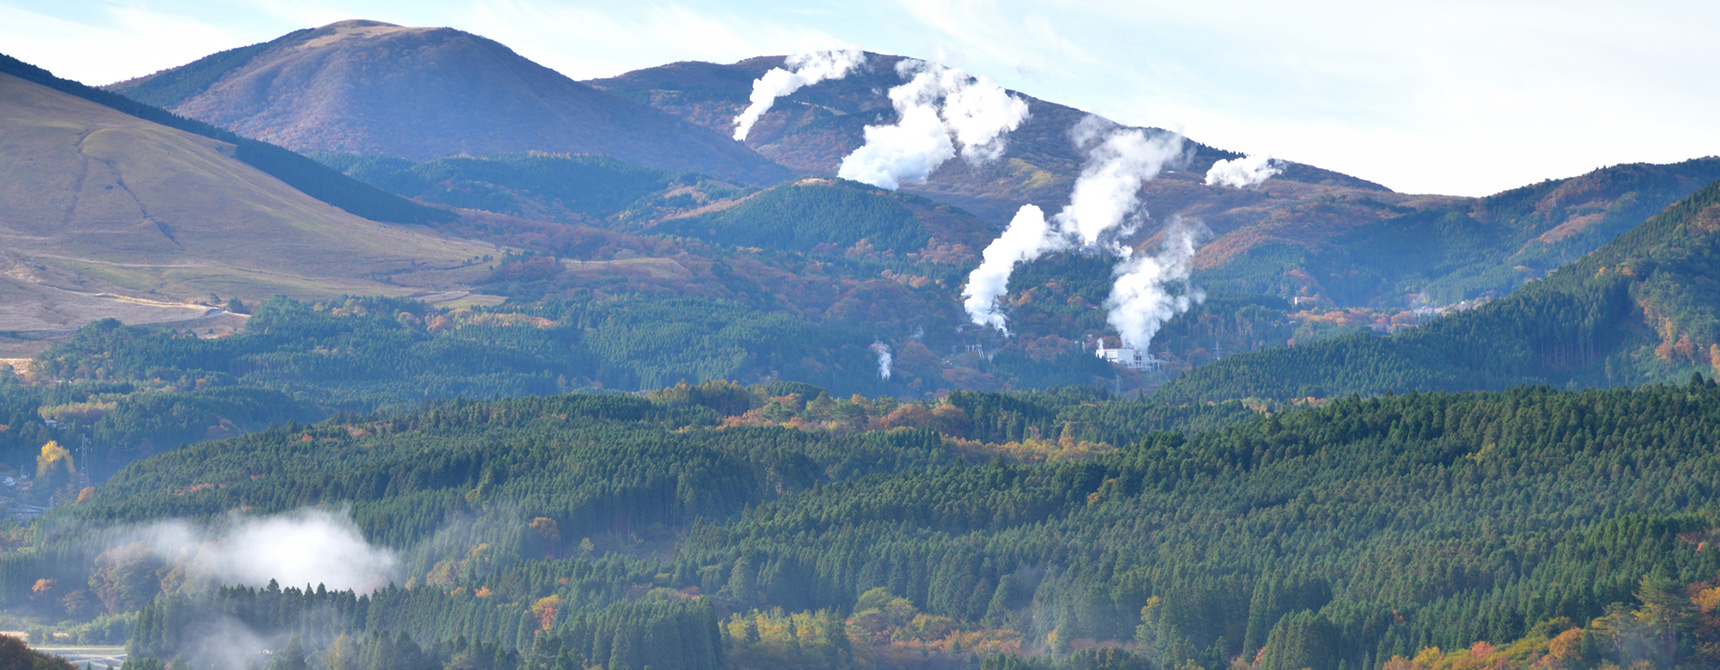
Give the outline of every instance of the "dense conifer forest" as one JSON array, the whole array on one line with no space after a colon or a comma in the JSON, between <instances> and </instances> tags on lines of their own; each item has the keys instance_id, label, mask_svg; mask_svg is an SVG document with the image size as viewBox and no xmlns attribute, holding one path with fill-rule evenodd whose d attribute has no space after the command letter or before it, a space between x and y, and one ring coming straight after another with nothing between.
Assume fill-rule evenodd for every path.
<instances>
[{"instance_id":1,"label":"dense conifer forest","mask_svg":"<svg viewBox=\"0 0 1720 670\"><path fill-rule=\"evenodd\" d=\"M643 397L583 394L487 401L437 401L421 408L338 414L318 424L287 422L233 439L192 444L136 463L9 537L0 560L0 600L86 642L127 642L138 667L221 667L218 653L262 653L288 667L732 667L1226 668L1237 662L1276 668L1556 667L1705 667L1714 661L1720 555L1713 553L1715 444L1720 441L1720 386L1698 376L1685 383L1579 393L1532 387L1497 393L1387 395L1264 415L1237 404L1171 406L1080 389L1004 394L959 393L928 403L830 395L804 383L679 385ZM230 587L197 578L196 564L149 551L134 532L161 518L203 523L294 513L311 507L349 516L363 537L399 557L388 586L375 591L288 584ZM226 625L249 631L256 649L212 648L204 633Z\"/></svg>"}]
</instances>

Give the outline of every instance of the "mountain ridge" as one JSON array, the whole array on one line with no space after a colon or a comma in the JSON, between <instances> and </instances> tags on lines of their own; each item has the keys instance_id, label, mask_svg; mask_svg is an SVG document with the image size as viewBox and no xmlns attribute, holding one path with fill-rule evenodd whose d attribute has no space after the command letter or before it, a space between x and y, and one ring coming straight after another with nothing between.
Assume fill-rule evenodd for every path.
<instances>
[{"instance_id":1,"label":"mountain ridge","mask_svg":"<svg viewBox=\"0 0 1720 670\"><path fill-rule=\"evenodd\" d=\"M353 19L290 34L276 40L214 55L184 66L107 86L108 90L171 102L168 110L295 150L390 154L416 160L533 150L606 154L649 167L698 170L751 183L776 182L791 173L724 137L644 106L608 96L520 56L498 42L451 28L413 28Z\"/></svg>"},{"instance_id":2,"label":"mountain ridge","mask_svg":"<svg viewBox=\"0 0 1720 670\"><path fill-rule=\"evenodd\" d=\"M1575 261L1497 301L1386 338L1357 335L1311 344L1239 355L1198 368L1159 389L1159 397L1179 401L1245 396L1277 400L1316 399L1420 390L1486 390L1526 384L1565 386L1616 386L1675 379L1694 370L1720 374L1720 181L1713 182Z\"/></svg>"}]
</instances>

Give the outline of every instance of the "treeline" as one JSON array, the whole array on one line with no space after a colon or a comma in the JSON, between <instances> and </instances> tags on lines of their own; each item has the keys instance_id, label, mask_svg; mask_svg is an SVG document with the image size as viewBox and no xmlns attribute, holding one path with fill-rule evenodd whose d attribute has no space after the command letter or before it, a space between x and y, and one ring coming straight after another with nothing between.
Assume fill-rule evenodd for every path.
<instances>
[{"instance_id":1,"label":"treeline","mask_svg":"<svg viewBox=\"0 0 1720 670\"><path fill-rule=\"evenodd\" d=\"M630 390L664 387L683 380L734 379L751 382L788 377L843 391L878 393L891 388L877 373L876 355L867 349L872 338L729 302L687 298L581 298L450 312L405 299L356 298L306 304L278 297L259 306L240 335L215 339L105 321L83 328L67 343L54 346L36 358L34 370L49 378L166 382L185 389L202 384L238 384L276 389L339 408L360 409L446 397L481 397L553 394L583 388Z\"/></svg>"},{"instance_id":2,"label":"treeline","mask_svg":"<svg viewBox=\"0 0 1720 670\"><path fill-rule=\"evenodd\" d=\"M346 176L303 156L272 144L246 138L202 122L182 117L116 93L90 87L77 82L56 77L45 70L0 53L0 71L116 110L144 120L235 145L235 157L303 192L312 197L365 218L379 221L405 223L425 223L449 221L455 217L452 213L413 202Z\"/></svg>"},{"instance_id":3,"label":"treeline","mask_svg":"<svg viewBox=\"0 0 1720 670\"><path fill-rule=\"evenodd\" d=\"M854 183L819 181L783 185L757 193L728 208L712 213L666 221L652 228L652 232L704 239L733 246L770 248L802 252L819 251L838 256L864 240L875 251L901 256L923 249L931 235L913 211L896 194Z\"/></svg>"},{"instance_id":4,"label":"treeline","mask_svg":"<svg viewBox=\"0 0 1720 670\"><path fill-rule=\"evenodd\" d=\"M853 394L923 397L951 388L1000 389L1085 384L1112 377L1113 367L1070 342L1030 354L1009 348L990 357L966 350L943 356L911 336L898 339L888 379L881 373L872 333L841 325L815 323L787 311L762 309L730 301L687 297L602 297L579 291L568 298L450 310L398 298L339 298L311 303L275 297L257 307L241 333L213 340L164 329L102 321L83 328L67 342L49 348L31 363L37 374L48 379L99 381L183 390L220 386L250 386L280 391L310 403L357 411L436 398L542 395L581 390L633 391L667 387L682 381L734 380L747 385L787 379L814 384L841 398Z\"/></svg>"},{"instance_id":5,"label":"treeline","mask_svg":"<svg viewBox=\"0 0 1720 670\"><path fill-rule=\"evenodd\" d=\"M273 582L263 588L231 587L203 596L159 596L142 609L127 649L127 665L221 670L268 661L269 669L304 670L314 667L342 670L432 670L450 667L491 670L544 667L569 670L592 667L716 669L722 666L724 650L710 601L648 600L564 613L561 598L552 595L527 606L461 588L449 594L435 589L385 589L371 594L278 586Z\"/></svg>"}]
</instances>

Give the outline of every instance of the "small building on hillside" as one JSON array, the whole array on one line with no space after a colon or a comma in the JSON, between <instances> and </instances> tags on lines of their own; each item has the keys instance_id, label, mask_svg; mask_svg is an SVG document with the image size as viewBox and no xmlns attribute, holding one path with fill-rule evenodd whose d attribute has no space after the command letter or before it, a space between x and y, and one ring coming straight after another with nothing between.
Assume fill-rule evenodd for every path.
<instances>
[{"instance_id":1,"label":"small building on hillside","mask_svg":"<svg viewBox=\"0 0 1720 670\"><path fill-rule=\"evenodd\" d=\"M1127 347L1107 348L1104 340L1100 339L1096 346L1095 353L1096 357L1127 368L1140 371L1155 371L1160 369L1162 364L1156 359L1142 351Z\"/></svg>"}]
</instances>

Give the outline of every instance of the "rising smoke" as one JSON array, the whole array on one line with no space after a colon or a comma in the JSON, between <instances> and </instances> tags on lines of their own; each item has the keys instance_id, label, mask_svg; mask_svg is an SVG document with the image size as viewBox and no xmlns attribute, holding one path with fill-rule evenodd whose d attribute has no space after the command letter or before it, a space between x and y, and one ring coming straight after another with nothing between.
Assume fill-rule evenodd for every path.
<instances>
[{"instance_id":1,"label":"rising smoke","mask_svg":"<svg viewBox=\"0 0 1720 670\"><path fill-rule=\"evenodd\" d=\"M181 520L164 521L120 532L122 543L142 542L163 562L184 566L190 574L216 584L262 586L272 579L287 585L321 584L336 590L372 591L391 583L398 562L392 551L370 545L348 515L314 508L270 517L232 519L223 524L197 525Z\"/></svg>"},{"instance_id":2,"label":"rising smoke","mask_svg":"<svg viewBox=\"0 0 1720 670\"><path fill-rule=\"evenodd\" d=\"M1108 310L1107 321L1117 329L1124 346L1145 353L1151 341L1163 323L1205 300L1205 293L1191 284L1189 262L1195 252L1199 229L1186 225L1179 218L1173 218L1165 233L1160 252L1155 255L1141 255L1123 261L1113 270L1116 276L1111 293L1105 303Z\"/></svg>"},{"instance_id":3,"label":"rising smoke","mask_svg":"<svg viewBox=\"0 0 1720 670\"><path fill-rule=\"evenodd\" d=\"M1249 188L1260 184L1283 171L1281 163L1272 159L1270 155L1247 155L1240 158L1216 161L1206 174L1205 183L1210 186L1216 185L1237 188Z\"/></svg>"},{"instance_id":4,"label":"rising smoke","mask_svg":"<svg viewBox=\"0 0 1720 670\"><path fill-rule=\"evenodd\" d=\"M1131 279L1127 289L1120 282L1108 304L1111 322L1140 323L1131 332L1147 334L1141 342L1141 350L1165 317L1154 316L1160 311L1142 311L1146 287L1135 286L1140 282L1176 281L1167 271L1181 268L1186 282L1186 262L1164 264L1160 270L1150 274L1142 264L1148 259L1131 258L1133 252L1118 240L1135 231L1147 214L1139 205L1139 192L1143 184L1159 175L1167 167L1187 159L1182 138L1177 134L1120 128L1098 117L1089 117L1071 129L1074 144L1087 152L1086 162L1072 192L1070 203L1048 223L1037 206L1024 204L1004 232L984 251L981 265L971 273L964 294L964 308L974 323L1007 332L1005 316L998 311L998 301L1007 291L1008 280L1017 264L1030 261L1050 252L1075 247L1092 250L1103 249L1127 258L1118 267L1119 276ZM1118 298L1125 289L1130 295Z\"/></svg>"},{"instance_id":5,"label":"rising smoke","mask_svg":"<svg viewBox=\"0 0 1720 670\"><path fill-rule=\"evenodd\" d=\"M754 125L773 105L776 99L789 95L801 88L827 80L841 79L865 62L865 53L854 49L820 51L790 56L784 64L793 70L774 67L754 82L749 105L735 120L736 129L733 136L736 141L744 141Z\"/></svg>"},{"instance_id":6,"label":"rising smoke","mask_svg":"<svg viewBox=\"0 0 1720 670\"><path fill-rule=\"evenodd\" d=\"M896 124L865 127L865 144L843 159L837 176L893 190L903 182L924 183L935 169L958 154L971 164L982 164L1002 156L1007 134L1020 126L1029 116L1028 104L985 77L974 77L962 70L912 59L897 63L897 74L910 80L888 91L897 116Z\"/></svg>"},{"instance_id":7,"label":"rising smoke","mask_svg":"<svg viewBox=\"0 0 1720 670\"><path fill-rule=\"evenodd\" d=\"M891 378L892 372L893 355L889 346L881 341L875 341L868 348L877 355L878 365L878 374L880 379L887 380Z\"/></svg>"}]
</instances>

